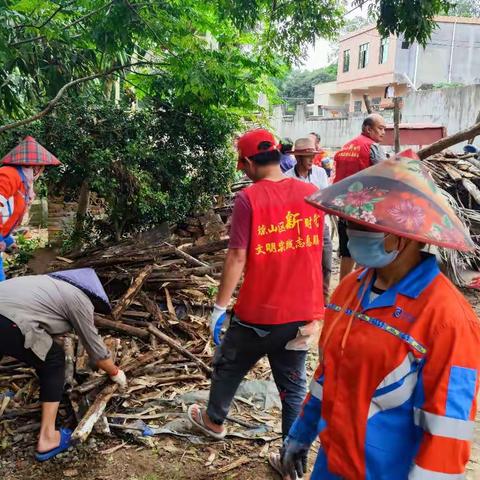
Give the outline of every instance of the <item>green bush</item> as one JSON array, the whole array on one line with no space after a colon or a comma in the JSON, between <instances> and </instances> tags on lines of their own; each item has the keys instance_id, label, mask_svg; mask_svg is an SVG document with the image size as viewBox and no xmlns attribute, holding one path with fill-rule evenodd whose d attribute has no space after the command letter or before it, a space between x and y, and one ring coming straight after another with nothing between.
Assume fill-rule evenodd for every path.
<instances>
[{"instance_id":1,"label":"green bush","mask_svg":"<svg viewBox=\"0 0 480 480\"><path fill-rule=\"evenodd\" d=\"M232 143L233 133L238 127L238 118L227 112L207 108L202 115L155 99L145 102L136 110L125 104L116 105L96 95L65 99L53 114L23 129L0 137L0 151L6 152L26 134L31 134L62 161L62 167L48 170L44 180L50 194L64 194L68 200L77 199L80 187L84 180L88 181L90 189L106 201L106 219L95 224L85 223L90 228L96 227L102 235L108 234L118 238L125 233L135 232L166 221L173 222L181 221L190 213L208 207L214 195L226 193L235 176L235 164Z\"/></svg>"}]
</instances>

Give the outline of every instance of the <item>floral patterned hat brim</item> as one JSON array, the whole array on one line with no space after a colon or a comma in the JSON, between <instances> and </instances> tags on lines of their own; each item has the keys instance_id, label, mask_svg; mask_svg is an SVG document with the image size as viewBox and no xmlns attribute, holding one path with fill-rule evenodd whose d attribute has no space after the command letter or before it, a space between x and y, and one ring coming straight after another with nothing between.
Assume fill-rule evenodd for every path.
<instances>
[{"instance_id":1,"label":"floral patterned hat brim","mask_svg":"<svg viewBox=\"0 0 480 480\"><path fill-rule=\"evenodd\" d=\"M56 166L61 165L61 162L52 154L36 141L33 137L27 136L24 140L7 154L0 162L4 165L33 166Z\"/></svg>"},{"instance_id":2,"label":"floral patterned hat brim","mask_svg":"<svg viewBox=\"0 0 480 480\"><path fill-rule=\"evenodd\" d=\"M308 203L328 213L378 230L413 239L425 243L458 250L473 251L476 247L466 227L455 214L428 172L419 159L401 158L384 161L315 193L306 199Z\"/></svg>"}]
</instances>

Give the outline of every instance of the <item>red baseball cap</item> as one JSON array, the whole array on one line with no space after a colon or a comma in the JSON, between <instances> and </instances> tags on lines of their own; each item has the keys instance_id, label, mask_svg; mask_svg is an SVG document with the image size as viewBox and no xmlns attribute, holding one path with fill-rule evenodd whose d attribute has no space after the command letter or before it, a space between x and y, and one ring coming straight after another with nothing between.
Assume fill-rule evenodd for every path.
<instances>
[{"instance_id":1,"label":"red baseball cap","mask_svg":"<svg viewBox=\"0 0 480 480\"><path fill-rule=\"evenodd\" d=\"M240 160L245 157L249 158L258 154L279 149L278 148L277 141L272 133L264 129L255 129L247 132L240 137L237 142L237 148L239 155L239 161L236 168L241 168ZM270 147L265 148L265 144L260 148L261 144L265 142L270 143Z\"/></svg>"}]
</instances>

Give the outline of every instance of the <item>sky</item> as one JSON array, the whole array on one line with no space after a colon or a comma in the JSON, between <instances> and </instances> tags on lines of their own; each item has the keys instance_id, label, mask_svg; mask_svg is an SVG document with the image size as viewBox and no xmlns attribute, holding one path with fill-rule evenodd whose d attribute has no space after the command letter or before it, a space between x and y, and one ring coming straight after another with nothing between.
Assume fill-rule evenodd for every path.
<instances>
[{"instance_id":1,"label":"sky","mask_svg":"<svg viewBox=\"0 0 480 480\"><path fill-rule=\"evenodd\" d=\"M302 70L311 70L324 67L329 64L328 58L331 53L330 45L330 41L321 38L317 38L315 45L311 45L307 54L307 59L303 65L299 67ZM357 8L345 18L350 18L360 16L367 17L367 6L369 2L368 0L362 8ZM349 11L353 8L352 1L348 1L348 7Z\"/></svg>"}]
</instances>

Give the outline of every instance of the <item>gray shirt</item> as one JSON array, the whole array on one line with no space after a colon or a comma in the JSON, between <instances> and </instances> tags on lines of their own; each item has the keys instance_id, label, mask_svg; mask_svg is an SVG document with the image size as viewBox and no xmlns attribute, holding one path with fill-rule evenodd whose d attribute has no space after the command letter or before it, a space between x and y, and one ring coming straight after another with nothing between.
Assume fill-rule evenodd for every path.
<instances>
[{"instance_id":1,"label":"gray shirt","mask_svg":"<svg viewBox=\"0 0 480 480\"><path fill-rule=\"evenodd\" d=\"M370 158L372 165L378 164L380 162L385 160L386 159L386 155L383 149L378 143L375 143L371 145L370 154Z\"/></svg>"},{"instance_id":2,"label":"gray shirt","mask_svg":"<svg viewBox=\"0 0 480 480\"><path fill-rule=\"evenodd\" d=\"M51 335L59 335L69 332L73 329L79 337L87 352L92 362L109 358L109 353L94 324L94 307L88 296L76 287L64 281L52 278L46 275L35 275L13 278L0 283L0 313L17 325L25 338L24 347L32 350L40 359L44 360L52 345L53 340Z\"/></svg>"}]
</instances>

